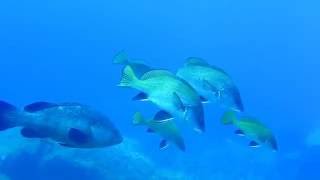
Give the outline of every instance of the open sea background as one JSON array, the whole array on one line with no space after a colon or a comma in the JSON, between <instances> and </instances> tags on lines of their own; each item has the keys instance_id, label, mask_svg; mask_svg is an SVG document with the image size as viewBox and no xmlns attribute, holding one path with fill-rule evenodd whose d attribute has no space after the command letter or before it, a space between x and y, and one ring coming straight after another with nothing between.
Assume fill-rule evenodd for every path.
<instances>
[{"instance_id":1,"label":"open sea background","mask_svg":"<svg viewBox=\"0 0 320 180\"><path fill-rule=\"evenodd\" d=\"M65 180L69 179L88 180L120 180L124 179L187 180L320 180L320 130L319 105L320 23L319 2L310 0L303 1L293 0L276 1L232 0L119 0L115 1L105 0L28 0L2 0L0 6L0 99L20 107L36 101L63 102L79 102L90 105L108 115L126 138L121 145L99 149L84 150L64 148L44 140L25 139L20 136L18 128L0 132L0 180ZM278 140L279 152L274 153L264 148L253 149L248 147L248 141L233 134L233 128L220 125L220 118L223 111L215 105L205 105L207 131L203 136L190 131L185 134L187 148L187 152L182 153L173 146L164 151L158 149L160 140L158 136L147 134L145 128L132 126L132 116L137 110L150 117L159 109L150 103L130 101L136 90L117 88L121 75L121 66L112 64L112 57L121 50L125 50L130 57L144 60L146 64L175 71L182 66L186 58L193 56L204 58L211 64L222 68L230 74L240 90L246 114L257 117L272 129Z\"/></svg>"}]
</instances>

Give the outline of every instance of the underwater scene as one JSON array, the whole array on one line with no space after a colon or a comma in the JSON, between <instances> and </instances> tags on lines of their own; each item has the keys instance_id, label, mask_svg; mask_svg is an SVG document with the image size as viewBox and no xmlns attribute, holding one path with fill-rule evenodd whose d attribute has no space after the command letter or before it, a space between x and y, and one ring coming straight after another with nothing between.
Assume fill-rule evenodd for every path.
<instances>
[{"instance_id":1,"label":"underwater scene","mask_svg":"<svg viewBox=\"0 0 320 180\"><path fill-rule=\"evenodd\" d=\"M0 1L0 180L222 180L320 180L320 119L318 105L320 98L319 72L320 64L320 23L319 2L308 1L200 0L119 0L115 1L109 0L12 0Z\"/></svg>"}]
</instances>

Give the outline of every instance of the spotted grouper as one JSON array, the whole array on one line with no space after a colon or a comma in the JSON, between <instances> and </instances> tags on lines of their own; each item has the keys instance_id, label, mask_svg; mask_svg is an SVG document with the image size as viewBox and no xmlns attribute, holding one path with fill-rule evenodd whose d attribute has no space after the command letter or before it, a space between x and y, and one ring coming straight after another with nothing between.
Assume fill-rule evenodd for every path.
<instances>
[{"instance_id":1,"label":"spotted grouper","mask_svg":"<svg viewBox=\"0 0 320 180\"><path fill-rule=\"evenodd\" d=\"M10 104L2 101L0 101L0 130L4 130L16 127L21 127L21 135L27 138L43 138L50 139L65 147L80 148L93 148L110 146L118 144L122 142L122 137L119 131L107 117L101 113L98 112L88 106L76 103L62 103L60 104L44 102L38 102L28 105L21 110Z\"/></svg>"}]
</instances>

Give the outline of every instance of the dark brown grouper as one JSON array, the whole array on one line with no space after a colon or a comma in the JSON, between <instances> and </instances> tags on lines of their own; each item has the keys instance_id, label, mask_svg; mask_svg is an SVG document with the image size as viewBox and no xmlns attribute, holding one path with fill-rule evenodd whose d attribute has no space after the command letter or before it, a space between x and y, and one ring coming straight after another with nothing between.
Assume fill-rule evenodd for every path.
<instances>
[{"instance_id":1,"label":"dark brown grouper","mask_svg":"<svg viewBox=\"0 0 320 180\"><path fill-rule=\"evenodd\" d=\"M245 136L251 140L249 144L250 147L257 147L262 144L264 144L271 148L274 152L278 150L278 146L275 138L271 130L255 118L245 117L238 118L235 113L234 111L228 111L223 115L222 119L222 123L227 125L228 124L233 124L237 129L235 132L236 134L241 136Z\"/></svg>"},{"instance_id":2,"label":"dark brown grouper","mask_svg":"<svg viewBox=\"0 0 320 180\"><path fill-rule=\"evenodd\" d=\"M36 102L25 107L24 110L19 110L15 107L5 102L0 101L0 130L4 130L16 127L22 127L21 131L21 135L27 138L47 138L55 141L63 146L75 148L93 148L110 146L118 144L122 142L122 137L118 130L110 121L107 117L87 106L75 103L68 103L58 104L43 102Z\"/></svg>"}]
</instances>

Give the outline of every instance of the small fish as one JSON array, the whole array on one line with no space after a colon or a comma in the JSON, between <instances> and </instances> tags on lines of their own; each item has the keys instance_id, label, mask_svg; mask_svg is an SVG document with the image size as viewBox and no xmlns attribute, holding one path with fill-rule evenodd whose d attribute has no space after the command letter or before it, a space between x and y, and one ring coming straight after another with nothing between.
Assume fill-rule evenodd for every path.
<instances>
[{"instance_id":1,"label":"small fish","mask_svg":"<svg viewBox=\"0 0 320 180\"><path fill-rule=\"evenodd\" d=\"M263 144L265 144L273 150L276 151L278 150L278 146L275 138L271 130L268 128L263 124L256 119L254 118L247 117L243 117L238 119L234 111L227 111L223 116L221 120L223 124L227 125L229 124L233 124L237 129L234 133L241 136L245 136L252 141L249 144L250 147L258 147Z\"/></svg>"},{"instance_id":2,"label":"small fish","mask_svg":"<svg viewBox=\"0 0 320 180\"><path fill-rule=\"evenodd\" d=\"M135 113L133 123L135 125L143 125L148 127L147 132L151 133L155 133L161 136L163 139L160 143L159 147L161 148L159 149L164 149L168 147L169 143L172 143L176 145L181 151L185 151L186 149L183 137L181 135L179 130L176 126L170 115L163 111L159 111L152 120L146 120L140 112Z\"/></svg>"},{"instance_id":3,"label":"small fish","mask_svg":"<svg viewBox=\"0 0 320 180\"><path fill-rule=\"evenodd\" d=\"M27 138L47 138L55 141L63 146L75 148L91 148L111 146L121 143L123 138L117 129L107 117L85 105L74 103L65 103L59 104L44 102L37 102L26 106L23 111L5 102L0 101L0 130L4 130L16 127L21 127L21 135Z\"/></svg>"},{"instance_id":4,"label":"small fish","mask_svg":"<svg viewBox=\"0 0 320 180\"><path fill-rule=\"evenodd\" d=\"M177 71L177 76L185 80L189 83L195 88L202 98L202 102L215 102L233 110L239 111L243 111L244 109L238 88L237 88L229 75L221 69L210 65L202 59L193 57L188 59L184 66Z\"/></svg>"},{"instance_id":5,"label":"small fish","mask_svg":"<svg viewBox=\"0 0 320 180\"><path fill-rule=\"evenodd\" d=\"M130 87L138 90L142 92L132 99L136 100L151 101L163 110L174 116L192 123L196 131L201 132L205 131L204 115L203 108L200 97L193 87L188 84L187 82L168 71L162 70L153 70L146 73L140 78L137 77L134 71L131 66L126 66L123 72L122 80L118 86L125 87Z\"/></svg>"},{"instance_id":6,"label":"small fish","mask_svg":"<svg viewBox=\"0 0 320 180\"><path fill-rule=\"evenodd\" d=\"M143 76L145 73L150 71L154 69L146 65L142 62L136 61L138 60L133 60L129 59L129 58L126 52L125 51L121 51L114 57L113 62L115 64L127 65L131 67L139 78Z\"/></svg>"}]
</instances>

